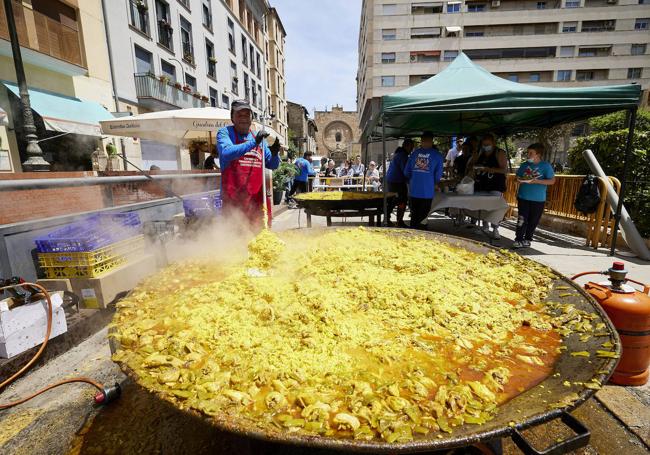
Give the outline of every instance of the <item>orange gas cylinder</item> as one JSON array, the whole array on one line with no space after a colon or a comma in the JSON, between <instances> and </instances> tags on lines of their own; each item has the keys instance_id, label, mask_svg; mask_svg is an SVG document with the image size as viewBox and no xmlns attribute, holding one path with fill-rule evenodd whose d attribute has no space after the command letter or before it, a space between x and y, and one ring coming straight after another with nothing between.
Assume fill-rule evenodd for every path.
<instances>
[{"instance_id":1,"label":"orange gas cylinder","mask_svg":"<svg viewBox=\"0 0 650 455\"><path fill-rule=\"evenodd\" d=\"M596 283L592 282L585 284L585 289L603 308L618 331L622 345L622 355L610 382L621 385L643 385L648 381L650 361L650 286L626 278L627 272L622 262L615 262L607 272L587 272L576 275L573 279L586 274L601 274L609 276L609 282ZM643 286L643 292L639 291L627 284L629 282Z\"/></svg>"}]
</instances>

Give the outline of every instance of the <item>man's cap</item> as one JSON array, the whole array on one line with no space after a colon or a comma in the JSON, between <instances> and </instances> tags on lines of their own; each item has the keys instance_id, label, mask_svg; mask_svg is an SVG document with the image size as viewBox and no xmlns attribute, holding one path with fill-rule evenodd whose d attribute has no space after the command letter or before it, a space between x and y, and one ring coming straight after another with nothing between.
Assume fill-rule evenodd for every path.
<instances>
[{"instance_id":1,"label":"man's cap","mask_svg":"<svg viewBox=\"0 0 650 455\"><path fill-rule=\"evenodd\" d=\"M231 107L231 112L235 112L246 109L252 111L252 108L248 101L244 100L236 100L232 102Z\"/></svg>"}]
</instances>

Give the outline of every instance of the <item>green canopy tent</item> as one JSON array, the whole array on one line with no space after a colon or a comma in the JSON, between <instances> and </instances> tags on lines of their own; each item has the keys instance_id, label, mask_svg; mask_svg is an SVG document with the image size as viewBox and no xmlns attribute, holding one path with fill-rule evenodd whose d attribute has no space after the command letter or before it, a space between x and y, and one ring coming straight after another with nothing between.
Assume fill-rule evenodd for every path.
<instances>
[{"instance_id":1,"label":"green canopy tent","mask_svg":"<svg viewBox=\"0 0 650 455\"><path fill-rule=\"evenodd\" d=\"M498 77L472 62L463 52L442 72L415 86L382 98L381 109L371 119L364 131L364 137L370 142L381 140L383 144L383 162L387 161L385 139L419 135L426 130L441 136L483 134L488 132L505 135L537 128L547 128L563 123L580 120L624 109L630 110L629 122L630 132L627 145L625 162L627 166L637 108L641 95L641 87L636 84L586 87L554 88L521 84ZM615 230L618 226L625 187L626 173L623 180ZM387 205L385 204L385 219L387 219Z\"/></svg>"}]
</instances>

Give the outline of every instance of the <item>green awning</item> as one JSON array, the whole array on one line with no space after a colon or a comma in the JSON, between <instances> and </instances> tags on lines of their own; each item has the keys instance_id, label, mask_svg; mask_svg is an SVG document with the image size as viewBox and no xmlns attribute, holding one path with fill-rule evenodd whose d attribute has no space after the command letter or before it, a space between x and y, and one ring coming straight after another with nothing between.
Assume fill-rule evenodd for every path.
<instances>
[{"instance_id":1,"label":"green awning","mask_svg":"<svg viewBox=\"0 0 650 455\"><path fill-rule=\"evenodd\" d=\"M585 87L557 88L521 84L498 77L472 62L463 52L442 72L417 85L391 95L383 96L381 111L374 116L363 134L377 138L382 136L382 117L386 137L398 137L419 135L424 131L431 131L437 135L470 135L491 132L500 135L542 127L546 128L563 123L580 120L599 115L637 106L641 95L641 85L635 84Z\"/></svg>"},{"instance_id":2,"label":"green awning","mask_svg":"<svg viewBox=\"0 0 650 455\"><path fill-rule=\"evenodd\" d=\"M83 101L76 98L37 89L29 88L29 92L31 108L41 117L47 130L94 136L101 136L99 121L113 119L113 115L98 103L90 101ZM2 81L3 85L16 96L19 97L19 87L14 83Z\"/></svg>"}]
</instances>

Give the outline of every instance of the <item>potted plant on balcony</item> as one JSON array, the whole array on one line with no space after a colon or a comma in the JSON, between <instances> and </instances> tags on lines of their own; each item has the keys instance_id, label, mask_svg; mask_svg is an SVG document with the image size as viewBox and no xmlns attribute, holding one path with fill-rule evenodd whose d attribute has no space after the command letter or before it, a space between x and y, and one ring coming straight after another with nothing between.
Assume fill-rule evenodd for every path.
<instances>
[{"instance_id":1,"label":"potted plant on balcony","mask_svg":"<svg viewBox=\"0 0 650 455\"><path fill-rule=\"evenodd\" d=\"M217 62L217 58L213 56L210 56L212 57L208 57L210 58L208 59L211 64L216 64Z\"/></svg>"},{"instance_id":2,"label":"potted plant on balcony","mask_svg":"<svg viewBox=\"0 0 650 455\"><path fill-rule=\"evenodd\" d=\"M176 89L181 90L182 90L182 84L180 82L176 81L177 82L173 82L175 83L173 84Z\"/></svg>"},{"instance_id":3,"label":"potted plant on balcony","mask_svg":"<svg viewBox=\"0 0 650 455\"><path fill-rule=\"evenodd\" d=\"M203 95L201 97L201 101L206 102L206 103L209 102L209 98L207 96Z\"/></svg>"},{"instance_id":4,"label":"potted plant on balcony","mask_svg":"<svg viewBox=\"0 0 650 455\"><path fill-rule=\"evenodd\" d=\"M193 93L193 97L197 99L200 99L202 95L198 92L194 92L196 93Z\"/></svg>"},{"instance_id":5,"label":"potted plant on balcony","mask_svg":"<svg viewBox=\"0 0 650 455\"><path fill-rule=\"evenodd\" d=\"M168 84L170 80L170 77L166 75L160 75L159 78L160 81L165 84Z\"/></svg>"},{"instance_id":6,"label":"potted plant on balcony","mask_svg":"<svg viewBox=\"0 0 650 455\"><path fill-rule=\"evenodd\" d=\"M184 60L191 64L194 64L194 59L192 54L188 52L185 52L183 58Z\"/></svg>"},{"instance_id":7,"label":"potted plant on balcony","mask_svg":"<svg viewBox=\"0 0 650 455\"><path fill-rule=\"evenodd\" d=\"M192 93L192 89L189 85L185 84L183 87L183 91L186 93L190 94Z\"/></svg>"},{"instance_id":8,"label":"potted plant on balcony","mask_svg":"<svg viewBox=\"0 0 650 455\"><path fill-rule=\"evenodd\" d=\"M148 6L144 0L136 0L135 5L138 11L142 14L146 13L148 10Z\"/></svg>"}]
</instances>

